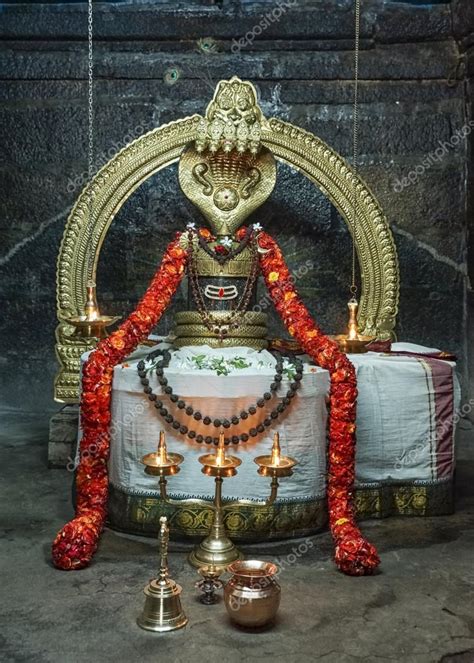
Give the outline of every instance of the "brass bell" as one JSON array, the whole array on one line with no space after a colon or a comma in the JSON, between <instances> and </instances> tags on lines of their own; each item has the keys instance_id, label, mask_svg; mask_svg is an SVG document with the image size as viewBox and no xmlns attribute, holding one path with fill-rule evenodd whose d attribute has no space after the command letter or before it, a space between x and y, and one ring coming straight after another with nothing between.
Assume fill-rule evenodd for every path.
<instances>
[{"instance_id":1,"label":"brass bell","mask_svg":"<svg viewBox=\"0 0 474 663\"><path fill-rule=\"evenodd\" d=\"M169 577L167 558L169 537L169 530L166 517L160 517L160 569L159 576L150 581L143 591L146 597L143 612L137 619L137 623L142 629L158 632L165 632L175 630L183 627L187 624L188 620L181 606L180 595L183 589Z\"/></svg>"}]
</instances>

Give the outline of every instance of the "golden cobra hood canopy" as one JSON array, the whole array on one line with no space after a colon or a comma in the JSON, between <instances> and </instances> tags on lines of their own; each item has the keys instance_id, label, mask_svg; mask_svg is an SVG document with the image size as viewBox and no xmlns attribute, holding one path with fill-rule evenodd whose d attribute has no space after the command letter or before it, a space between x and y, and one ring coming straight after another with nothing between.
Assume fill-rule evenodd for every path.
<instances>
[{"instance_id":1,"label":"golden cobra hood canopy","mask_svg":"<svg viewBox=\"0 0 474 663\"><path fill-rule=\"evenodd\" d=\"M83 314L86 301L86 287L92 262L94 279L101 248L111 224L124 203L145 180L170 164L180 161L179 179L182 190L200 210L217 234L232 233L251 212L266 200L275 186L276 174L275 159L287 163L311 180L331 201L344 219L354 239L361 275L361 292L358 321L360 333L384 339L392 337L398 309L399 289L399 273L397 255L391 231L379 204L367 185L342 157L314 134L276 118L265 118L258 104L256 92L251 83L235 78L220 82L204 116L196 115L172 122L143 135L128 145L105 164L81 193L67 220L59 255L57 271L57 309L56 352L60 366L55 382L55 399L61 402L75 403L79 401L80 356L94 346L95 341L76 337L68 318ZM94 201L93 214L89 214L90 195ZM354 207L358 210L356 224L353 213Z\"/></svg>"}]
</instances>

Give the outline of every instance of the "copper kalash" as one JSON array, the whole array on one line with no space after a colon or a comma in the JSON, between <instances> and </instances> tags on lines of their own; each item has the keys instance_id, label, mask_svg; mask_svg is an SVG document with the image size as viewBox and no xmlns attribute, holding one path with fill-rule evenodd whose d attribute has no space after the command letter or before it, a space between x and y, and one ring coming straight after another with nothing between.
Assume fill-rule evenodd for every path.
<instances>
[{"instance_id":1,"label":"copper kalash","mask_svg":"<svg viewBox=\"0 0 474 663\"><path fill-rule=\"evenodd\" d=\"M352 497L354 480L356 380L354 367L333 341L323 334L311 317L295 289L281 251L276 242L256 224L248 229L241 227L247 216L267 199L275 185L276 171L273 155L260 143L260 133L265 120L259 110L254 87L235 78L220 83L205 116L201 121L196 142L187 146L181 158L179 176L182 189L200 210L214 230L189 228L169 246L162 263L137 308L120 327L107 338L101 340L84 367L81 415L83 433L77 483L78 493L76 517L59 532L53 544L53 561L58 568L75 569L87 566L95 552L107 516L110 401L114 366L121 362L149 335L169 303L185 271L189 276L188 310L176 315L176 346L197 345L266 347L266 320L250 310L254 299L258 271L262 273L271 298L287 329L313 361L329 371L331 379L329 425L328 496L329 521L335 544L335 561L343 572L353 575L370 574L380 562L375 548L363 538L356 524ZM90 452L92 445L96 451L92 459Z\"/></svg>"}]
</instances>

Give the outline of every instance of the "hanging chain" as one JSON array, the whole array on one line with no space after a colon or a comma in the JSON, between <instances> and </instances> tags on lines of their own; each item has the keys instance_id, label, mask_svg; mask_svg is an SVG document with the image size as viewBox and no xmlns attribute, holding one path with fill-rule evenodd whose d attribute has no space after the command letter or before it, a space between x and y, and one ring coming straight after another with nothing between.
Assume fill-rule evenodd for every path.
<instances>
[{"instance_id":1,"label":"hanging chain","mask_svg":"<svg viewBox=\"0 0 474 663\"><path fill-rule=\"evenodd\" d=\"M358 132L359 128L358 113L359 72L360 27L360 0L355 0L355 37L354 60L354 88L353 111L353 211L352 255L352 270L350 291L353 297L357 294L356 275L356 264L357 260L356 251L356 229L358 217L358 208L356 194L358 171Z\"/></svg>"},{"instance_id":2,"label":"hanging chain","mask_svg":"<svg viewBox=\"0 0 474 663\"><path fill-rule=\"evenodd\" d=\"M88 0L88 213L89 243L92 244L93 232L93 199L92 182L94 167L94 91L93 87L94 73L93 42L93 0ZM93 271L94 269L94 259L91 246L88 246L89 256L87 278L89 285L94 279Z\"/></svg>"}]
</instances>

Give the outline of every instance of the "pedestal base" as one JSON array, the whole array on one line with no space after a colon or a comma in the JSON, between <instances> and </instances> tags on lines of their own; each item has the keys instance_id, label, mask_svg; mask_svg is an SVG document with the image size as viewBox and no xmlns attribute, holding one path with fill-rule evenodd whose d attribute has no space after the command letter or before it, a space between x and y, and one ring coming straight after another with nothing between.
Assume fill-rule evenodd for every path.
<instances>
[{"instance_id":1,"label":"pedestal base","mask_svg":"<svg viewBox=\"0 0 474 663\"><path fill-rule=\"evenodd\" d=\"M188 560L191 565L196 568L213 565L226 567L232 562L240 559L244 559L244 556L237 548L229 538L225 537L217 539L211 536L209 536L200 543L188 556Z\"/></svg>"}]
</instances>

